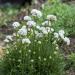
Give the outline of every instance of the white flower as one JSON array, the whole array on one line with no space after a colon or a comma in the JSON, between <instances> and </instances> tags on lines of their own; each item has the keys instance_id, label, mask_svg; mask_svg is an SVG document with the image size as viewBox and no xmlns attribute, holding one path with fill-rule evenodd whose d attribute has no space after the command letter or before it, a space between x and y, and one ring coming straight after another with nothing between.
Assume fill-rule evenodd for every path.
<instances>
[{"instance_id":1,"label":"white flower","mask_svg":"<svg viewBox=\"0 0 75 75\"><path fill-rule=\"evenodd\" d=\"M39 32L35 30L35 34L38 34Z\"/></svg>"},{"instance_id":2,"label":"white flower","mask_svg":"<svg viewBox=\"0 0 75 75\"><path fill-rule=\"evenodd\" d=\"M8 43L10 41L7 39L5 39L4 42Z\"/></svg>"},{"instance_id":3,"label":"white flower","mask_svg":"<svg viewBox=\"0 0 75 75\"><path fill-rule=\"evenodd\" d=\"M57 53L57 51L54 51L55 56Z\"/></svg>"},{"instance_id":4,"label":"white flower","mask_svg":"<svg viewBox=\"0 0 75 75\"><path fill-rule=\"evenodd\" d=\"M36 26L36 22L32 21L28 21L27 23L28 27L33 27L31 26L35 27Z\"/></svg>"},{"instance_id":5,"label":"white flower","mask_svg":"<svg viewBox=\"0 0 75 75\"><path fill-rule=\"evenodd\" d=\"M38 18L42 17L42 15L41 11L37 10L38 9L33 9L31 12L32 16L37 16Z\"/></svg>"},{"instance_id":6,"label":"white flower","mask_svg":"<svg viewBox=\"0 0 75 75\"><path fill-rule=\"evenodd\" d=\"M16 35L16 33L13 33L14 38Z\"/></svg>"},{"instance_id":7,"label":"white flower","mask_svg":"<svg viewBox=\"0 0 75 75\"><path fill-rule=\"evenodd\" d=\"M7 39L12 41L12 37L14 36L8 35L7 34L6 39Z\"/></svg>"},{"instance_id":8,"label":"white flower","mask_svg":"<svg viewBox=\"0 0 75 75\"><path fill-rule=\"evenodd\" d=\"M18 34L23 35L23 36L27 35L27 29L23 27L20 29L19 28Z\"/></svg>"},{"instance_id":9,"label":"white flower","mask_svg":"<svg viewBox=\"0 0 75 75\"><path fill-rule=\"evenodd\" d=\"M54 29L53 28L49 29L52 31L50 32L54 32Z\"/></svg>"},{"instance_id":10,"label":"white flower","mask_svg":"<svg viewBox=\"0 0 75 75\"><path fill-rule=\"evenodd\" d=\"M15 22L11 25L15 28L16 28L20 26L20 23L19 22Z\"/></svg>"},{"instance_id":11,"label":"white flower","mask_svg":"<svg viewBox=\"0 0 75 75\"><path fill-rule=\"evenodd\" d=\"M55 32L54 35L55 38L59 38L59 34Z\"/></svg>"},{"instance_id":12,"label":"white flower","mask_svg":"<svg viewBox=\"0 0 75 75\"><path fill-rule=\"evenodd\" d=\"M40 38L43 37L43 33L38 33L37 32L36 37Z\"/></svg>"},{"instance_id":13,"label":"white flower","mask_svg":"<svg viewBox=\"0 0 75 75\"><path fill-rule=\"evenodd\" d=\"M31 50L28 50L29 53L31 53Z\"/></svg>"},{"instance_id":14,"label":"white flower","mask_svg":"<svg viewBox=\"0 0 75 75\"><path fill-rule=\"evenodd\" d=\"M47 32L51 32L51 28L50 27L46 27Z\"/></svg>"},{"instance_id":15,"label":"white flower","mask_svg":"<svg viewBox=\"0 0 75 75\"><path fill-rule=\"evenodd\" d=\"M42 30L46 30L46 28L44 27L40 27L41 32Z\"/></svg>"},{"instance_id":16,"label":"white flower","mask_svg":"<svg viewBox=\"0 0 75 75\"><path fill-rule=\"evenodd\" d=\"M13 41L12 37L14 36L8 35L7 35L5 40L3 41L7 43L10 41Z\"/></svg>"},{"instance_id":17,"label":"white flower","mask_svg":"<svg viewBox=\"0 0 75 75\"><path fill-rule=\"evenodd\" d=\"M57 21L57 17L54 15L47 15L47 19L50 20L52 20Z\"/></svg>"},{"instance_id":18,"label":"white flower","mask_svg":"<svg viewBox=\"0 0 75 75\"><path fill-rule=\"evenodd\" d=\"M42 30L43 34L48 34L48 31L46 30Z\"/></svg>"},{"instance_id":19,"label":"white flower","mask_svg":"<svg viewBox=\"0 0 75 75\"><path fill-rule=\"evenodd\" d=\"M64 39L64 35L62 33L60 34L58 35L63 39Z\"/></svg>"},{"instance_id":20,"label":"white flower","mask_svg":"<svg viewBox=\"0 0 75 75\"><path fill-rule=\"evenodd\" d=\"M44 26L49 24L49 21L45 21L41 24Z\"/></svg>"},{"instance_id":21,"label":"white flower","mask_svg":"<svg viewBox=\"0 0 75 75\"><path fill-rule=\"evenodd\" d=\"M18 62L21 62L21 59L18 59Z\"/></svg>"},{"instance_id":22,"label":"white flower","mask_svg":"<svg viewBox=\"0 0 75 75\"><path fill-rule=\"evenodd\" d=\"M39 30L42 31L43 34L48 34L48 30L49 32L48 28L42 27L38 27Z\"/></svg>"},{"instance_id":23,"label":"white flower","mask_svg":"<svg viewBox=\"0 0 75 75\"><path fill-rule=\"evenodd\" d=\"M68 44L66 45L70 45L70 39L67 37L65 37L64 39L64 43L65 42Z\"/></svg>"},{"instance_id":24,"label":"white flower","mask_svg":"<svg viewBox=\"0 0 75 75\"><path fill-rule=\"evenodd\" d=\"M49 32L53 32L55 30L53 28L47 27L41 27L42 32L46 32L48 35Z\"/></svg>"},{"instance_id":25,"label":"white flower","mask_svg":"<svg viewBox=\"0 0 75 75\"><path fill-rule=\"evenodd\" d=\"M59 30L59 34L62 34L60 33L65 34L64 30Z\"/></svg>"},{"instance_id":26,"label":"white flower","mask_svg":"<svg viewBox=\"0 0 75 75\"><path fill-rule=\"evenodd\" d=\"M38 41L38 44L41 44L41 41Z\"/></svg>"},{"instance_id":27,"label":"white flower","mask_svg":"<svg viewBox=\"0 0 75 75\"><path fill-rule=\"evenodd\" d=\"M41 57L39 55L38 59L41 60Z\"/></svg>"},{"instance_id":28,"label":"white flower","mask_svg":"<svg viewBox=\"0 0 75 75\"><path fill-rule=\"evenodd\" d=\"M60 48L57 46L56 49L57 50Z\"/></svg>"},{"instance_id":29,"label":"white flower","mask_svg":"<svg viewBox=\"0 0 75 75\"><path fill-rule=\"evenodd\" d=\"M52 59L52 56L49 56L49 59Z\"/></svg>"},{"instance_id":30,"label":"white flower","mask_svg":"<svg viewBox=\"0 0 75 75\"><path fill-rule=\"evenodd\" d=\"M48 59L44 58L44 62L45 61Z\"/></svg>"},{"instance_id":31,"label":"white flower","mask_svg":"<svg viewBox=\"0 0 75 75\"><path fill-rule=\"evenodd\" d=\"M22 29L26 29L26 26L22 26L21 30Z\"/></svg>"},{"instance_id":32,"label":"white flower","mask_svg":"<svg viewBox=\"0 0 75 75\"><path fill-rule=\"evenodd\" d=\"M35 55L36 53L34 50L33 54Z\"/></svg>"},{"instance_id":33,"label":"white flower","mask_svg":"<svg viewBox=\"0 0 75 75\"><path fill-rule=\"evenodd\" d=\"M51 22L49 21L45 21L41 24L44 26L51 26Z\"/></svg>"},{"instance_id":34,"label":"white flower","mask_svg":"<svg viewBox=\"0 0 75 75\"><path fill-rule=\"evenodd\" d=\"M42 10L43 8L44 10L45 4L42 4L41 8L42 6Z\"/></svg>"},{"instance_id":35,"label":"white flower","mask_svg":"<svg viewBox=\"0 0 75 75\"><path fill-rule=\"evenodd\" d=\"M36 27L39 31L41 27L38 25Z\"/></svg>"},{"instance_id":36,"label":"white flower","mask_svg":"<svg viewBox=\"0 0 75 75\"><path fill-rule=\"evenodd\" d=\"M63 40L64 38L64 34L65 34L64 30L59 30L59 35Z\"/></svg>"},{"instance_id":37,"label":"white flower","mask_svg":"<svg viewBox=\"0 0 75 75\"><path fill-rule=\"evenodd\" d=\"M32 20L30 16L24 16L24 20L27 21L28 21Z\"/></svg>"},{"instance_id":38,"label":"white flower","mask_svg":"<svg viewBox=\"0 0 75 75\"><path fill-rule=\"evenodd\" d=\"M48 34L48 32L46 28L45 27L41 27L40 30L41 30L43 34Z\"/></svg>"},{"instance_id":39,"label":"white flower","mask_svg":"<svg viewBox=\"0 0 75 75\"><path fill-rule=\"evenodd\" d=\"M34 60L33 59L30 60L33 64Z\"/></svg>"},{"instance_id":40,"label":"white flower","mask_svg":"<svg viewBox=\"0 0 75 75\"><path fill-rule=\"evenodd\" d=\"M22 39L22 44L26 43L29 44L32 42L27 38L23 38L25 39Z\"/></svg>"}]
</instances>

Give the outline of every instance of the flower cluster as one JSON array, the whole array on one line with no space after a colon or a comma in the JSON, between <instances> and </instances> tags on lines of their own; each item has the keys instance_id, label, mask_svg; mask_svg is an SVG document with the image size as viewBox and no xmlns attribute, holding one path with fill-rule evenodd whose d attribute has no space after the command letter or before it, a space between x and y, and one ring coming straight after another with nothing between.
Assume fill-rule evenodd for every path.
<instances>
[{"instance_id":1,"label":"flower cluster","mask_svg":"<svg viewBox=\"0 0 75 75\"><path fill-rule=\"evenodd\" d=\"M24 16L24 18L23 22L14 22L12 25L15 31L15 32L12 37L11 35L7 36L6 35L6 39L4 41L10 46L7 51L6 51L8 55L7 61L8 60L7 64L8 64L12 67L9 67L9 70L5 68L7 67L3 68L8 71L13 71L9 74L13 75L12 74L14 70L14 74L18 74L16 73L20 72L20 75L28 74L29 75L41 74L44 75L45 72L45 75L49 73L50 72L50 75L57 75L61 75L58 73L56 74L56 70L58 72L60 70L60 64L62 67L61 56L58 51L59 49L58 41L62 40L68 44L66 45L70 45L70 41L68 37L65 37L65 33L64 30L58 30L60 31L56 32L52 25L52 23L55 21L57 21L57 17L54 15L47 15L45 19L42 17L43 15L41 11L34 9L33 9L30 16ZM53 70L53 66L56 69L54 70ZM11 41L10 45L9 44L10 40ZM53 71L53 72L52 74L51 71ZM17 66L16 67L16 68L13 67ZM58 61L59 60L61 61ZM53 63L55 64L52 64ZM39 71L40 70L42 71ZM54 73L55 71L55 74Z\"/></svg>"},{"instance_id":2,"label":"flower cluster","mask_svg":"<svg viewBox=\"0 0 75 75\"><path fill-rule=\"evenodd\" d=\"M4 41L4 42L8 42L7 43L14 40L11 38L14 36L8 35L7 35Z\"/></svg>"},{"instance_id":3,"label":"flower cluster","mask_svg":"<svg viewBox=\"0 0 75 75\"><path fill-rule=\"evenodd\" d=\"M47 19L52 21L54 21L52 20L57 21L57 19L55 15L47 15Z\"/></svg>"},{"instance_id":4,"label":"flower cluster","mask_svg":"<svg viewBox=\"0 0 75 75\"><path fill-rule=\"evenodd\" d=\"M15 22L11 25L15 28L16 28L20 26L20 23L19 22Z\"/></svg>"},{"instance_id":5,"label":"flower cluster","mask_svg":"<svg viewBox=\"0 0 75 75\"><path fill-rule=\"evenodd\" d=\"M65 33L64 30L59 30L58 34L57 32L55 32L54 28L52 28L52 26L51 26L51 21L57 21L57 17L55 15L47 15L47 17L46 18L48 19L45 21L44 22L41 22L41 24L40 25L36 21L33 21L33 18L29 16L24 16L24 19L26 24L27 25L21 26L21 24L19 22L15 22L12 24L13 28L15 28L15 29L17 28L20 27L20 29L19 28L16 34L20 36L24 36L23 38L21 37L23 45L26 42L26 43L29 43L30 45L31 41L29 39L30 38L31 34L34 35L36 38L43 37L44 35L48 35L49 34L50 35L51 33L54 34L54 37L60 39L61 38L63 41L67 43L67 45L70 45L70 41L68 37L65 37ZM42 17L42 12L36 9L34 9L31 12L32 15L31 16L35 16L39 18ZM12 39L11 36L7 36L6 39L4 40L5 42L9 42L10 39L12 41ZM30 35L29 34L30 34ZM29 36L28 35L29 35Z\"/></svg>"},{"instance_id":6,"label":"flower cluster","mask_svg":"<svg viewBox=\"0 0 75 75\"><path fill-rule=\"evenodd\" d=\"M59 32L57 34L55 31L54 36L54 37L58 39L60 38L68 45L70 45L70 39L67 37L65 37L65 33L64 30L59 30Z\"/></svg>"},{"instance_id":7,"label":"flower cluster","mask_svg":"<svg viewBox=\"0 0 75 75\"><path fill-rule=\"evenodd\" d=\"M25 16L24 19L26 21L31 21L32 20L30 16Z\"/></svg>"},{"instance_id":8,"label":"flower cluster","mask_svg":"<svg viewBox=\"0 0 75 75\"><path fill-rule=\"evenodd\" d=\"M32 16L37 16L38 18L42 17L42 12L38 10L34 9L31 11Z\"/></svg>"},{"instance_id":9,"label":"flower cluster","mask_svg":"<svg viewBox=\"0 0 75 75\"><path fill-rule=\"evenodd\" d=\"M18 34L23 35L27 35L27 30L25 26L23 26L20 30L19 28Z\"/></svg>"}]
</instances>

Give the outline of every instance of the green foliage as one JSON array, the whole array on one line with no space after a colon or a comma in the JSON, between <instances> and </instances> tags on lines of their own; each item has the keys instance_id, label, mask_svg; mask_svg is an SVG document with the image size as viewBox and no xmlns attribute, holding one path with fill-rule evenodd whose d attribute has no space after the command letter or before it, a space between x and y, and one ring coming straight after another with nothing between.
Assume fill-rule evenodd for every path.
<instances>
[{"instance_id":1,"label":"green foliage","mask_svg":"<svg viewBox=\"0 0 75 75\"><path fill-rule=\"evenodd\" d=\"M49 34L45 34L40 30L36 28L38 25L44 28L46 28L46 27L51 29L53 27L49 26L49 24L46 26L42 26L41 23L46 19L43 19L35 17L32 16L32 20L36 22L37 23L36 26L29 27L25 24L27 24L27 21L20 22L20 27L16 28L15 32L16 34L12 42L11 40L7 45L7 47L5 51L5 54L1 63L2 64L1 67L1 71L0 69L1 73L0 74L3 75L64 75L64 60L62 55L59 49L59 47L57 41L58 41L54 36L54 32L56 31L52 31L46 32ZM18 31L22 29L19 28L28 29L26 30L30 29L30 31L27 31L27 35L23 36L25 35L22 35L18 34ZM29 38L31 42L32 43L22 43L22 39L24 39L25 38ZM36 31L43 34L45 36L41 37L36 37L35 31ZM50 22L49 19L48 22ZM25 42L27 42L26 40Z\"/></svg>"},{"instance_id":2,"label":"green foliage","mask_svg":"<svg viewBox=\"0 0 75 75\"><path fill-rule=\"evenodd\" d=\"M70 53L72 54L68 55L68 59L67 60L68 66L73 67L75 70L75 53Z\"/></svg>"},{"instance_id":3,"label":"green foliage","mask_svg":"<svg viewBox=\"0 0 75 75\"><path fill-rule=\"evenodd\" d=\"M0 6L0 18L1 16L0 21L0 26L4 25L8 25L10 21L11 22L14 18L13 17L18 14L18 10L19 11L17 6L13 6L9 5L11 6Z\"/></svg>"},{"instance_id":4,"label":"green foliage","mask_svg":"<svg viewBox=\"0 0 75 75\"><path fill-rule=\"evenodd\" d=\"M65 29L65 30L67 33L67 35L75 35L75 29L74 31L75 27L75 7L73 6L69 6L69 5L58 2L58 3L51 4L47 4L45 5L43 10L44 14L45 15L49 14L53 14L57 16L58 16L58 20L54 25L56 26L54 26L56 30L59 30L60 28Z\"/></svg>"},{"instance_id":5,"label":"green foliage","mask_svg":"<svg viewBox=\"0 0 75 75\"><path fill-rule=\"evenodd\" d=\"M2 66L0 71L2 72L0 74L3 75L11 75L9 74L14 75L18 75L16 74L21 75L27 75L25 74L30 75L40 75L38 74L43 75L47 75L45 74L52 75L64 75L64 63L63 58L60 53L59 51L55 50L54 45L51 47L49 41L45 40L45 38L41 41L43 41L41 45L36 43L38 42L36 40L35 44L35 48L34 49L34 44L32 44L34 43L30 44L30 48L29 48L24 45L23 46L20 42L17 46L17 44L10 46L11 47L6 50L9 50L9 54L6 54L2 62ZM31 49L31 53L30 51Z\"/></svg>"},{"instance_id":6,"label":"green foliage","mask_svg":"<svg viewBox=\"0 0 75 75\"><path fill-rule=\"evenodd\" d=\"M49 3L59 3L61 1L59 0L48 0Z\"/></svg>"}]
</instances>

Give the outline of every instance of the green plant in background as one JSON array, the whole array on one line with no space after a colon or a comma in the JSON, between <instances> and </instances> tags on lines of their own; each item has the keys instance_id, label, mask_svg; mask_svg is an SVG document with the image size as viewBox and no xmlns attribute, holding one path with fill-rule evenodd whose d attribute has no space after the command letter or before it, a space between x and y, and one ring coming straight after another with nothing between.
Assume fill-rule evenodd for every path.
<instances>
[{"instance_id":1,"label":"green plant in background","mask_svg":"<svg viewBox=\"0 0 75 75\"><path fill-rule=\"evenodd\" d=\"M60 42L61 40L68 44L69 46L70 42L69 38L65 37L65 33L64 30L59 30L57 33L54 29L52 23L55 23L53 22L57 21L57 17L54 15L47 15L47 16L45 19L43 13L41 13L41 11L34 9L31 11L31 17L29 16L24 16L24 20L20 22L15 22L11 25L14 27L15 31L15 32L12 36L10 35L6 36L6 39L4 40L7 44L6 51L5 49L5 54L2 61L1 62L0 74L3 75L64 75L64 60L62 55L59 49L58 41Z\"/></svg>"},{"instance_id":2,"label":"green plant in background","mask_svg":"<svg viewBox=\"0 0 75 75\"><path fill-rule=\"evenodd\" d=\"M69 6L69 5L58 2L57 3L51 4L48 3L44 5L43 11L45 16L48 14L53 14L58 16L58 21L55 23L53 24L56 26L54 26L56 30L59 30L60 28L64 29L67 33L67 35L75 35L75 29L74 31L75 27L75 15L74 17L75 13L75 7L73 6Z\"/></svg>"},{"instance_id":3,"label":"green plant in background","mask_svg":"<svg viewBox=\"0 0 75 75\"><path fill-rule=\"evenodd\" d=\"M0 21L0 26L4 25L8 25L10 21L11 22L12 21L14 16L18 14L19 9L18 8L20 7L15 6L15 9L14 6L10 6L12 5L8 6L0 6L0 18L1 16Z\"/></svg>"},{"instance_id":4,"label":"green plant in background","mask_svg":"<svg viewBox=\"0 0 75 75\"><path fill-rule=\"evenodd\" d=\"M72 54L68 55L67 62L67 67L68 65L70 69L71 67L75 69L75 53L70 53Z\"/></svg>"},{"instance_id":5,"label":"green plant in background","mask_svg":"<svg viewBox=\"0 0 75 75\"><path fill-rule=\"evenodd\" d=\"M49 3L56 3L60 2L60 0L48 0Z\"/></svg>"}]
</instances>

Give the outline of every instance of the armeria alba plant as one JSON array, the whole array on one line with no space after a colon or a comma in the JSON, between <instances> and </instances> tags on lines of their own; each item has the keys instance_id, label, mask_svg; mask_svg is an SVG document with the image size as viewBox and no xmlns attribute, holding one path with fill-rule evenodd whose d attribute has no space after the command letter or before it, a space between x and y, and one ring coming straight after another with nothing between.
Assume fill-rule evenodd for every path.
<instances>
[{"instance_id":1,"label":"armeria alba plant","mask_svg":"<svg viewBox=\"0 0 75 75\"><path fill-rule=\"evenodd\" d=\"M74 6L70 6L66 4L60 2L56 2L52 4L51 5L48 1L45 5L44 3L42 8L44 9L42 11L44 12L44 16L47 16L47 14L56 14L54 15L58 16L58 20L54 23L54 29L58 31L58 30L62 29L61 28L65 30L66 34L67 35L71 36L75 36L75 29L74 31L75 27L75 15L74 17L75 13L75 7ZM58 0L54 0L56 1Z\"/></svg>"},{"instance_id":2,"label":"armeria alba plant","mask_svg":"<svg viewBox=\"0 0 75 75\"><path fill-rule=\"evenodd\" d=\"M60 53L58 42L63 41L69 45L70 43L70 41L68 37L65 37L65 33L64 30L60 30L57 32L56 33L54 29L53 28L52 23L56 21L57 21L57 17L54 15L50 15L52 14L47 15L47 16L44 20L43 14L42 12L36 9L33 9L30 16L24 16L24 20L20 22L14 22L12 25L14 29L14 33L11 37L11 35L6 36L6 39L4 40L7 44L6 51L5 49L6 53L3 58L2 62L3 66L2 64L2 70L1 68L2 75L64 75L64 62L63 57Z\"/></svg>"}]
</instances>

